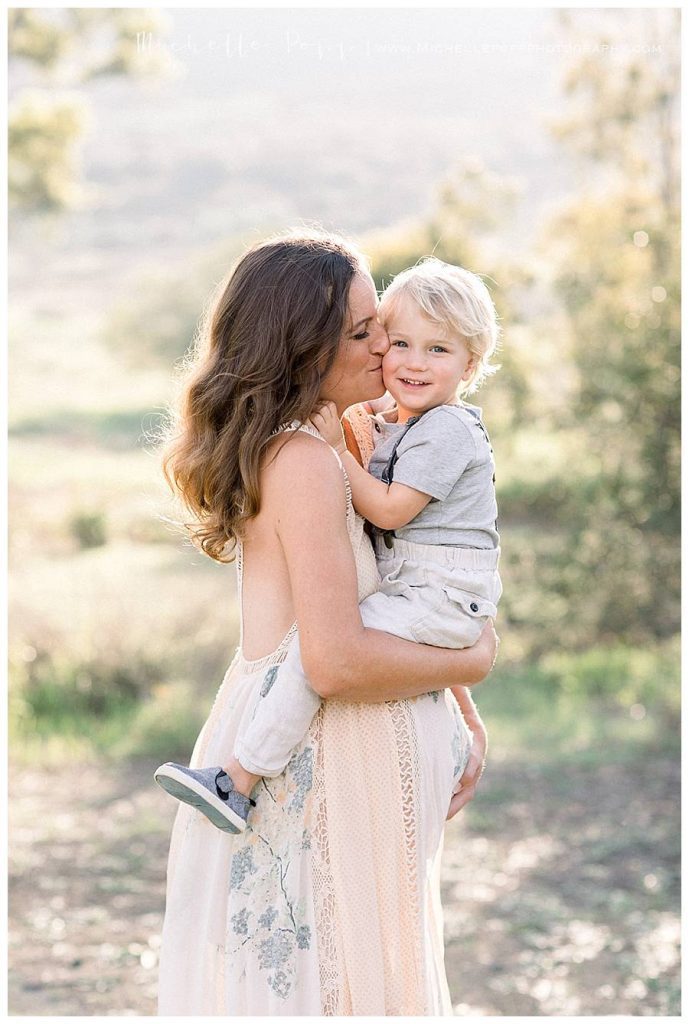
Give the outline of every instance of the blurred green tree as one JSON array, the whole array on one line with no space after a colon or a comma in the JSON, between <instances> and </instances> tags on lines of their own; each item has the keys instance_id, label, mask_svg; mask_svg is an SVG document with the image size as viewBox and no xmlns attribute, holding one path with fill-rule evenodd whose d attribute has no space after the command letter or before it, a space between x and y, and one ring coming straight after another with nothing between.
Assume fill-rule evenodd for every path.
<instances>
[{"instance_id":1,"label":"blurred green tree","mask_svg":"<svg viewBox=\"0 0 689 1024\"><path fill-rule=\"evenodd\" d=\"M646 38L658 46L656 53L610 47L603 28L596 49L576 64L565 78L565 91L576 110L553 128L557 136L578 157L583 186L579 195L551 222L543 240L553 259L555 288L564 308L571 358L579 376L572 403L556 417L555 425L565 429L581 425L580 462L589 468L557 513L568 539L551 570L551 586L565 598L569 615L597 636L639 640L672 635L679 627L680 435L679 182L677 163L679 123L679 10L648 11Z\"/></svg>"},{"instance_id":2,"label":"blurred green tree","mask_svg":"<svg viewBox=\"0 0 689 1024\"><path fill-rule=\"evenodd\" d=\"M482 277L493 297L501 323L510 323L510 344L498 352L497 361L505 371L492 379L486 394L486 405L490 407L490 418L498 432L522 418L530 390L526 372L527 360L523 358L522 344L525 340L519 334L520 316L513 301L514 293L529 286L530 273L526 265L507 257L500 245L492 244L513 212L518 193L517 183L491 172L477 158L466 158L439 184L430 216L394 229L371 234L365 239L364 248L371 260L374 281L382 292L396 274L429 255L470 270Z\"/></svg>"},{"instance_id":3,"label":"blurred green tree","mask_svg":"<svg viewBox=\"0 0 689 1024\"><path fill-rule=\"evenodd\" d=\"M11 205L26 212L59 211L77 203L84 196L79 184L77 145L87 123L88 105L79 87L96 77L129 75L138 76L155 74L171 66L167 57L138 45L144 34L163 31L166 21L160 12L125 8L59 8L49 9L9 8L8 13L8 49L10 82L20 83L11 97L8 119L8 192Z\"/></svg>"},{"instance_id":4,"label":"blurred green tree","mask_svg":"<svg viewBox=\"0 0 689 1024\"><path fill-rule=\"evenodd\" d=\"M435 202L430 216L399 228L369 235L364 246L371 259L375 282L382 290L396 274L428 255L478 271L486 238L497 230L512 211L517 193L516 183L500 177L486 169L480 160L465 159L438 187Z\"/></svg>"}]
</instances>

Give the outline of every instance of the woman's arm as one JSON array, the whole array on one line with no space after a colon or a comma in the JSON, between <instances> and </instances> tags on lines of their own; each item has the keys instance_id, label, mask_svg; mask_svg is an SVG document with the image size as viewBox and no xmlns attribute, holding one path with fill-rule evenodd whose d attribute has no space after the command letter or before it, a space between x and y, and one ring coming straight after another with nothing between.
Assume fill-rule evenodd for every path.
<instances>
[{"instance_id":1,"label":"woman's arm","mask_svg":"<svg viewBox=\"0 0 689 1024\"><path fill-rule=\"evenodd\" d=\"M290 580L295 617L299 628L303 667L313 687L321 696L373 702L411 697L454 684L473 685L484 679L493 665L497 640L490 625L474 647L458 651L420 645L363 626L359 612L356 571L345 519L345 490L343 474L327 445L303 433L283 445L265 478L262 494L263 507L275 509L275 528L284 553Z\"/></svg>"}]
</instances>

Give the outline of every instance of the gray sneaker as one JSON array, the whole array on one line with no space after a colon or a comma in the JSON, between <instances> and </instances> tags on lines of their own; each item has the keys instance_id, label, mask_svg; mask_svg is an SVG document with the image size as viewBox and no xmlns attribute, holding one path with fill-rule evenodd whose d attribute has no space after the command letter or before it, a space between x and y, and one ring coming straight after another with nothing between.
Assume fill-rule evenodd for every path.
<instances>
[{"instance_id":1,"label":"gray sneaker","mask_svg":"<svg viewBox=\"0 0 689 1024\"><path fill-rule=\"evenodd\" d=\"M221 830L234 833L243 832L246 828L248 814L255 801L237 792L231 779L221 766L195 769L168 762L159 767L154 774L155 781L167 792L179 800L193 806L207 816L209 820Z\"/></svg>"}]
</instances>

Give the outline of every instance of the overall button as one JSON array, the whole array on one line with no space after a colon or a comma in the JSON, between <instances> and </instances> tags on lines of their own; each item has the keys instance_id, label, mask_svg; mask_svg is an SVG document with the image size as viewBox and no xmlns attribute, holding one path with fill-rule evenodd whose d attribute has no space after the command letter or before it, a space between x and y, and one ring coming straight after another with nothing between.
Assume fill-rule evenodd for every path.
<instances>
[{"instance_id":1,"label":"overall button","mask_svg":"<svg viewBox=\"0 0 689 1024\"><path fill-rule=\"evenodd\" d=\"M477 612L479 611L479 607L477 603L473 602L470 604L470 608L473 612Z\"/></svg>"}]
</instances>

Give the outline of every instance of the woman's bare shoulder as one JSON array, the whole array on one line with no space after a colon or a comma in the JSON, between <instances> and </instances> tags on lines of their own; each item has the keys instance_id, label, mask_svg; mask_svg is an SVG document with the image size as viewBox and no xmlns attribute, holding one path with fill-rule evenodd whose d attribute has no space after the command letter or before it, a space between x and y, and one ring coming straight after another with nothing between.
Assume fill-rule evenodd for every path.
<instances>
[{"instance_id":1,"label":"woman's bare shoulder","mask_svg":"<svg viewBox=\"0 0 689 1024\"><path fill-rule=\"evenodd\" d=\"M304 431L293 431L277 435L266 449L262 469L262 484L267 500L273 492L280 492L282 499L290 495L326 494L345 495L344 476L335 453L324 441Z\"/></svg>"}]
</instances>

